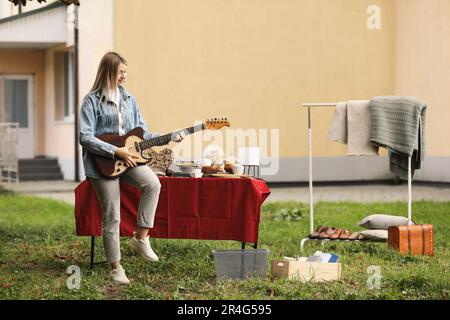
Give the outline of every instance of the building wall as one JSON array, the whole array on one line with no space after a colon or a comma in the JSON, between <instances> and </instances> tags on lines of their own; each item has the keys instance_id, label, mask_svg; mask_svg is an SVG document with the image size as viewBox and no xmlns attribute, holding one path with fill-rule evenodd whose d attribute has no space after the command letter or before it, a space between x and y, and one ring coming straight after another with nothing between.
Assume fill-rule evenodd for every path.
<instances>
[{"instance_id":1,"label":"building wall","mask_svg":"<svg viewBox=\"0 0 450 320\"><path fill-rule=\"evenodd\" d=\"M33 116L34 114L34 142L35 150L34 152L36 156L45 155L45 144L44 140L45 134L45 127L39 124L45 124L45 69L44 71L45 55L44 50L30 49L0 49L0 74L19 74L34 75L34 100L35 102Z\"/></svg>"},{"instance_id":2,"label":"building wall","mask_svg":"<svg viewBox=\"0 0 450 320\"><path fill-rule=\"evenodd\" d=\"M193 121L213 116L226 116L232 121L232 128L279 129L279 153L287 176L293 179L304 179L288 171L299 171L286 163L295 163L307 156L307 110L300 107L302 102L331 102L350 99L364 99L374 96L394 93L395 7L394 2L381 0L376 1L382 12L382 30L369 30L366 24L368 17L367 8L375 2L367 0L286 0L214 1L196 0L187 2L178 0L134 1L115 0L115 49L123 53L129 62L129 80L127 86L140 102L145 117L154 131L164 132L189 125ZM313 117L314 135L314 155L318 157L342 156L346 153L343 146L326 141L327 128L332 114L332 109L315 110Z\"/></svg>"},{"instance_id":3,"label":"building wall","mask_svg":"<svg viewBox=\"0 0 450 320\"><path fill-rule=\"evenodd\" d=\"M55 52L67 50L66 46L62 45L60 46L56 46L46 50L45 55L45 72L46 76L45 87L45 99L46 103L45 116L45 127L46 131L45 142L45 154L50 157L57 157L63 173L64 178L70 180L74 180L74 143L75 139L74 126L74 121L61 121L56 120L55 109L56 111L55 100Z\"/></svg>"},{"instance_id":4,"label":"building wall","mask_svg":"<svg viewBox=\"0 0 450 320\"><path fill-rule=\"evenodd\" d=\"M427 102L427 107L426 150L428 156L450 156L450 146L448 142L450 137L450 131L448 123L450 118L450 1L446 0L420 1L414 0L396 0L396 18L395 93L401 95L414 95Z\"/></svg>"},{"instance_id":5,"label":"building wall","mask_svg":"<svg viewBox=\"0 0 450 320\"><path fill-rule=\"evenodd\" d=\"M444 118L448 118L450 110L446 105L449 80L449 2L445 0L366 0L249 0L217 1L195 0L190 1L174 0L134 1L114 0L114 48L125 56L129 63L129 77L127 88L135 95L152 130L156 132L166 132L212 116L226 116L232 121L232 128L279 129L279 173L266 179L274 181L307 181L307 159L308 151L307 110L299 106L304 102L333 102L351 99L367 99L379 95L414 95L428 103L427 134L427 158L417 177L423 180L450 181L450 146L445 142L449 137ZM324 108L312 111L314 171L315 180L375 180L392 178L385 150L376 158L345 158L345 146L326 141L326 137L333 110ZM368 10L371 5L377 5L381 14L381 29L368 30L367 21L372 16ZM188 144L193 140L189 138L181 144Z\"/></svg>"}]
</instances>

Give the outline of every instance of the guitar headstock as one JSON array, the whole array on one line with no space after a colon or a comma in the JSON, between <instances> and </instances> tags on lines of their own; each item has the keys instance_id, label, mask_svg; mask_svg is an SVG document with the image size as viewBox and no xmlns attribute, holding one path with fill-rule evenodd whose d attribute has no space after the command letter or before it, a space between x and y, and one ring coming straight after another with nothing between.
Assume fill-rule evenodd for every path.
<instances>
[{"instance_id":1,"label":"guitar headstock","mask_svg":"<svg viewBox=\"0 0 450 320\"><path fill-rule=\"evenodd\" d=\"M204 123L204 125L205 129L216 130L220 129L225 126L228 127L231 125L227 118L210 118L212 119L207 119Z\"/></svg>"}]
</instances>

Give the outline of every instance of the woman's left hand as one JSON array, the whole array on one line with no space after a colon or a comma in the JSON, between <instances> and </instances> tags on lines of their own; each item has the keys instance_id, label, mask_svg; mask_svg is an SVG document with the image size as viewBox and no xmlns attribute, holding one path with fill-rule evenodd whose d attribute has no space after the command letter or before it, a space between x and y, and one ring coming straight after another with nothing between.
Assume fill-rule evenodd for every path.
<instances>
[{"instance_id":1,"label":"woman's left hand","mask_svg":"<svg viewBox=\"0 0 450 320\"><path fill-rule=\"evenodd\" d=\"M185 135L185 132L181 130L181 131L174 132L172 135L171 140L175 142L180 142L184 139Z\"/></svg>"}]
</instances>

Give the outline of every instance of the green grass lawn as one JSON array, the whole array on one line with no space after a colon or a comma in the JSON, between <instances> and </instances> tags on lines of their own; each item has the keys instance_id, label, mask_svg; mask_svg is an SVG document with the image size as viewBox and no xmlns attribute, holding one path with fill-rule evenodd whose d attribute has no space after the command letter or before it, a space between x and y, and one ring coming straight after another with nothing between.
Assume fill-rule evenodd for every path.
<instances>
[{"instance_id":1,"label":"green grass lawn","mask_svg":"<svg viewBox=\"0 0 450 320\"><path fill-rule=\"evenodd\" d=\"M89 269L89 238L76 236L72 206L56 201L0 192L0 299L450 299L449 267L450 251L448 247L450 236L450 202L417 202L413 204L413 218L418 223L430 223L435 225L435 257L400 256L395 252L388 249L386 243L339 243L327 244L323 250L340 255L343 266L342 280L330 283L302 283L294 280L272 279L269 273L266 278L255 278L242 281L217 281L215 275L215 262L211 251L221 249L240 249L240 243L231 241L210 241L151 239L152 244L161 260L157 263L148 263L133 255L122 239L122 263L133 285L127 286L116 285L110 280L109 267L105 264L96 265L93 270ZM264 205L259 232L259 247L270 249L269 260L299 254L299 241L309 230L308 206L301 203L285 202ZM406 203L337 203L323 202L316 205L316 223L358 230L357 222L366 215L374 213L384 213L405 215L407 208ZM81 269L81 289L69 290L66 285L66 267L77 264ZM367 280L370 275L366 269L373 264L381 268L381 289L368 289ZM308 242L305 246L305 256L322 249L318 242ZM96 250L97 259L104 260L102 241L98 238Z\"/></svg>"}]
</instances>

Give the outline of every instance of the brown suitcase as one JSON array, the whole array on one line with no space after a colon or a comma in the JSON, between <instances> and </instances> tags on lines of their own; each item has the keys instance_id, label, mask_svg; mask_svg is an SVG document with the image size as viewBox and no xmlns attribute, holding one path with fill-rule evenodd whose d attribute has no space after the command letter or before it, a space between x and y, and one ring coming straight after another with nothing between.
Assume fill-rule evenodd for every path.
<instances>
[{"instance_id":1,"label":"brown suitcase","mask_svg":"<svg viewBox=\"0 0 450 320\"><path fill-rule=\"evenodd\" d=\"M398 226L388 227L388 246L397 250L402 254L421 255L425 255L434 256L434 236L433 225L429 224L421 224L423 225Z\"/></svg>"}]
</instances>

